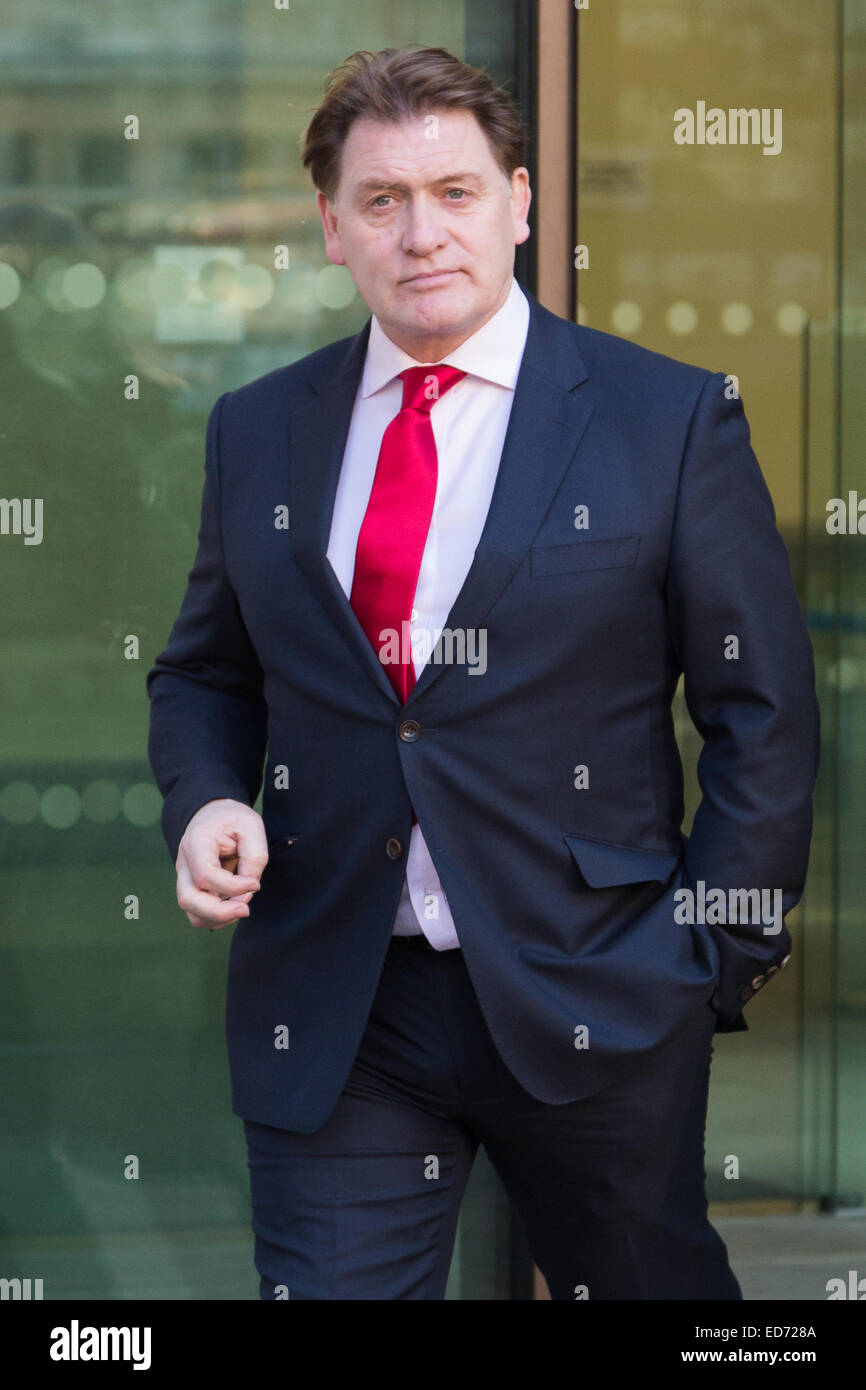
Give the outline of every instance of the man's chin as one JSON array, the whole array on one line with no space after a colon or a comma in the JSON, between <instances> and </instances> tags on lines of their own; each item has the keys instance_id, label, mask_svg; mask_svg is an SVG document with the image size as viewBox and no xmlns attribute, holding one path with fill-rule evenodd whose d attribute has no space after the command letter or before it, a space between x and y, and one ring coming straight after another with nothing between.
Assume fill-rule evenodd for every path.
<instances>
[{"instance_id":1,"label":"man's chin","mask_svg":"<svg viewBox=\"0 0 866 1390\"><path fill-rule=\"evenodd\" d=\"M415 328L423 332L442 334L456 331L463 327L479 313L471 295L467 295L463 286L462 293L456 289L450 290L444 287L437 289L431 289L415 295L401 294L394 319L406 328Z\"/></svg>"}]
</instances>

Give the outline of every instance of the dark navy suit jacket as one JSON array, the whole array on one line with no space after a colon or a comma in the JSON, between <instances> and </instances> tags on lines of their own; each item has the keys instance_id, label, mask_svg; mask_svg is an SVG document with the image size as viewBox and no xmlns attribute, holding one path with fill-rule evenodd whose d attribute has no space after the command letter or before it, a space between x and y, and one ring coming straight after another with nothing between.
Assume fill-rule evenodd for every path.
<instances>
[{"instance_id":1,"label":"dark navy suit jacket","mask_svg":"<svg viewBox=\"0 0 866 1390\"><path fill-rule=\"evenodd\" d=\"M226 1021L235 1113L263 1123L311 1133L330 1116L358 1049L392 932L415 810L449 902L469 972L494 1041L515 1077L537 1098L556 1105L589 1095L618 1079L711 999L721 1031L744 1030L743 1004L791 949L787 927L770 934L760 922L677 924L675 892L684 887L781 890L786 913L801 895L807 866L819 739L812 653L769 494L751 448L746 417L726 378L561 319L530 296L530 326L491 506L471 569L449 615L447 628L486 630L487 670L431 659L403 707L325 557L334 496L370 327L219 397L209 418L199 547L178 618L146 681L151 702L150 759L164 801L163 830L173 861L190 816L206 801L227 796L252 805L261 788L270 859L250 911L232 930ZM702 797L689 838L682 835L683 783L670 706L681 672L689 711L704 741L699 768ZM578 507L588 507L588 527L575 528ZM288 506L288 528L274 522Z\"/></svg>"}]
</instances>

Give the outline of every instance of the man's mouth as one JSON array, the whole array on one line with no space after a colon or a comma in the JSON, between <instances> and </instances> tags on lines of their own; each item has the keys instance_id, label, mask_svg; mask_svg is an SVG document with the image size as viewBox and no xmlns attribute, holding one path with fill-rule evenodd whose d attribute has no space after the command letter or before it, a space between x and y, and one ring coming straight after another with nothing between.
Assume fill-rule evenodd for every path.
<instances>
[{"instance_id":1,"label":"man's mouth","mask_svg":"<svg viewBox=\"0 0 866 1390\"><path fill-rule=\"evenodd\" d=\"M455 270L443 270L434 272L420 273L402 282L403 283L418 286L433 286L446 280L459 272Z\"/></svg>"}]
</instances>

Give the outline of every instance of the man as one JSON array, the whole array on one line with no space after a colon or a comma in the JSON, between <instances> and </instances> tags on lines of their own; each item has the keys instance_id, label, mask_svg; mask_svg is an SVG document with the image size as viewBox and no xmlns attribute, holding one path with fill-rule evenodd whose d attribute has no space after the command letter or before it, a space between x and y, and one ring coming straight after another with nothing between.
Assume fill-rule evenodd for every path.
<instances>
[{"instance_id":1,"label":"man","mask_svg":"<svg viewBox=\"0 0 866 1390\"><path fill-rule=\"evenodd\" d=\"M304 138L330 261L347 266L372 315L362 332L220 397L209 419L200 544L179 617L147 680L152 706L150 749L183 910L201 928L238 923L230 948L227 1030L235 1112L245 1121L261 1297L301 1299L442 1299L462 1192L478 1145L483 1144L520 1214L553 1299L740 1299L740 1289L707 1214L703 1146L712 1033L746 1029L741 1007L785 962L791 942L782 918L802 894L818 748L811 649L741 404L725 378L557 318L513 281L514 247L527 239L530 191L520 118L484 73L435 48L353 55L336 72ZM700 805L688 840L670 704L681 672L690 711L703 740ZM264 780L263 819L251 809Z\"/></svg>"}]
</instances>

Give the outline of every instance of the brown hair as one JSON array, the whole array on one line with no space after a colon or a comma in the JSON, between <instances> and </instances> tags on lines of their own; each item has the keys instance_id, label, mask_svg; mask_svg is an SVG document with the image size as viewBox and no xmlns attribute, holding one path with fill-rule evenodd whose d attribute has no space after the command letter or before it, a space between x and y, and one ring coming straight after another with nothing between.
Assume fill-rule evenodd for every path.
<instances>
[{"instance_id":1,"label":"brown hair","mask_svg":"<svg viewBox=\"0 0 866 1390\"><path fill-rule=\"evenodd\" d=\"M332 202L339 183L342 148L353 122L360 117L395 123L445 108L471 110L487 137L497 162L506 177L524 164L527 136L525 123L509 95L494 83L484 69L470 66L444 49L418 45L405 50L357 51L340 63L326 79L325 95L302 137L302 163L309 169L314 185Z\"/></svg>"}]
</instances>

